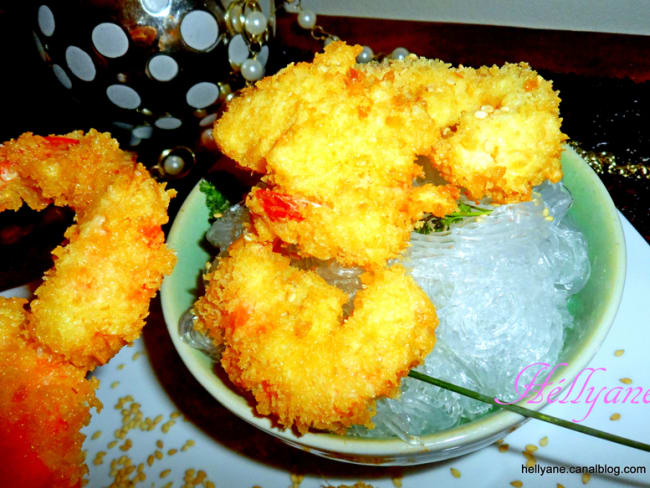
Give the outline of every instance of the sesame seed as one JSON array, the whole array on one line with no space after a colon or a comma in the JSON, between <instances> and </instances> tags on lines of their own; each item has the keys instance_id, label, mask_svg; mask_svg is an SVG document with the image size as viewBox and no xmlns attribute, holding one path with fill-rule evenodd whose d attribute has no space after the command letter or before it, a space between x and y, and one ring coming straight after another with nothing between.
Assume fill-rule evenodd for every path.
<instances>
[{"instance_id":1,"label":"sesame seed","mask_svg":"<svg viewBox=\"0 0 650 488\"><path fill-rule=\"evenodd\" d=\"M170 414L170 418L173 419L179 418L182 414L180 412L176 411Z\"/></svg>"},{"instance_id":2,"label":"sesame seed","mask_svg":"<svg viewBox=\"0 0 650 488\"><path fill-rule=\"evenodd\" d=\"M132 357L132 360L135 361L140 357L142 353L139 351L135 353L134 353Z\"/></svg>"},{"instance_id":3,"label":"sesame seed","mask_svg":"<svg viewBox=\"0 0 650 488\"><path fill-rule=\"evenodd\" d=\"M509 444L505 443L503 444L501 444L498 448L499 452L507 452L509 448Z\"/></svg>"},{"instance_id":4,"label":"sesame seed","mask_svg":"<svg viewBox=\"0 0 650 488\"><path fill-rule=\"evenodd\" d=\"M159 440L156 441L156 445L159 449L163 449L164 445L163 441L159 439Z\"/></svg>"},{"instance_id":5,"label":"sesame seed","mask_svg":"<svg viewBox=\"0 0 650 488\"><path fill-rule=\"evenodd\" d=\"M532 467L536 465L537 461L534 455L527 451L522 451L522 453L527 460L526 463L526 467Z\"/></svg>"},{"instance_id":6,"label":"sesame seed","mask_svg":"<svg viewBox=\"0 0 650 488\"><path fill-rule=\"evenodd\" d=\"M207 476L206 472L202 470L199 470L197 473L194 481L198 483L202 483L206 478Z\"/></svg>"},{"instance_id":7,"label":"sesame seed","mask_svg":"<svg viewBox=\"0 0 650 488\"><path fill-rule=\"evenodd\" d=\"M540 446L544 447L548 445L548 438L547 436L543 436L545 437L541 438L539 442Z\"/></svg>"},{"instance_id":8,"label":"sesame seed","mask_svg":"<svg viewBox=\"0 0 650 488\"><path fill-rule=\"evenodd\" d=\"M494 107L493 106L488 104L489 105L485 105L481 106L481 110L487 113L490 113L494 111Z\"/></svg>"},{"instance_id":9,"label":"sesame seed","mask_svg":"<svg viewBox=\"0 0 650 488\"><path fill-rule=\"evenodd\" d=\"M157 450L154 453L155 458L159 460L163 458L163 453L161 451Z\"/></svg>"},{"instance_id":10,"label":"sesame seed","mask_svg":"<svg viewBox=\"0 0 650 488\"><path fill-rule=\"evenodd\" d=\"M453 468L450 468L451 475L456 478L460 478L461 476L461 474L459 470L455 468L451 467Z\"/></svg>"},{"instance_id":11,"label":"sesame seed","mask_svg":"<svg viewBox=\"0 0 650 488\"><path fill-rule=\"evenodd\" d=\"M161 471L159 476L161 477L159 478L164 478L170 474L171 473L171 469L166 469L162 471Z\"/></svg>"},{"instance_id":12,"label":"sesame seed","mask_svg":"<svg viewBox=\"0 0 650 488\"><path fill-rule=\"evenodd\" d=\"M538 450L538 448L536 445L532 444L528 444L525 446L525 450L531 453L532 453Z\"/></svg>"},{"instance_id":13,"label":"sesame seed","mask_svg":"<svg viewBox=\"0 0 650 488\"><path fill-rule=\"evenodd\" d=\"M118 385L119 387L120 382L118 381L113 381L110 385L111 389L113 389L117 388Z\"/></svg>"},{"instance_id":14,"label":"sesame seed","mask_svg":"<svg viewBox=\"0 0 650 488\"><path fill-rule=\"evenodd\" d=\"M118 370L122 370L125 366L125 364L121 363L123 364L119 364L117 367Z\"/></svg>"},{"instance_id":15,"label":"sesame seed","mask_svg":"<svg viewBox=\"0 0 650 488\"><path fill-rule=\"evenodd\" d=\"M484 111L480 110L479 110L474 113L474 116L479 119L485 119L488 115L488 113Z\"/></svg>"},{"instance_id":16,"label":"sesame seed","mask_svg":"<svg viewBox=\"0 0 650 488\"><path fill-rule=\"evenodd\" d=\"M148 466L152 466L152 465L154 461L154 457L153 455L149 455L147 458L147 462Z\"/></svg>"},{"instance_id":17,"label":"sesame seed","mask_svg":"<svg viewBox=\"0 0 650 488\"><path fill-rule=\"evenodd\" d=\"M93 464L97 466L103 464L103 459L106 454L106 452L104 451L98 451L93 461Z\"/></svg>"},{"instance_id":18,"label":"sesame seed","mask_svg":"<svg viewBox=\"0 0 650 488\"><path fill-rule=\"evenodd\" d=\"M557 483L556 488L565 488L564 485L563 485L559 483Z\"/></svg>"},{"instance_id":19,"label":"sesame seed","mask_svg":"<svg viewBox=\"0 0 650 488\"><path fill-rule=\"evenodd\" d=\"M175 421L173 420L169 420L161 426L161 431L164 433L168 433L170 429L175 423Z\"/></svg>"},{"instance_id":20,"label":"sesame seed","mask_svg":"<svg viewBox=\"0 0 650 488\"><path fill-rule=\"evenodd\" d=\"M554 217L550 215L545 217L545 220L550 222L554 221Z\"/></svg>"},{"instance_id":21,"label":"sesame seed","mask_svg":"<svg viewBox=\"0 0 650 488\"><path fill-rule=\"evenodd\" d=\"M118 441L116 440L112 440L107 444L107 448L110 449L114 448L117 445Z\"/></svg>"},{"instance_id":22,"label":"sesame seed","mask_svg":"<svg viewBox=\"0 0 650 488\"><path fill-rule=\"evenodd\" d=\"M620 419L621 418L621 414L619 413L615 413L611 415L610 418L611 421L616 421Z\"/></svg>"},{"instance_id":23,"label":"sesame seed","mask_svg":"<svg viewBox=\"0 0 650 488\"><path fill-rule=\"evenodd\" d=\"M622 356L624 353L624 349L619 349L614 352L614 354L617 358L618 357Z\"/></svg>"},{"instance_id":24,"label":"sesame seed","mask_svg":"<svg viewBox=\"0 0 650 488\"><path fill-rule=\"evenodd\" d=\"M515 480L510 483L510 485L516 488L520 488L524 485L523 484L520 480Z\"/></svg>"},{"instance_id":25,"label":"sesame seed","mask_svg":"<svg viewBox=\"0 0 650 488\"><path fill-rule=\"evenodd\" d=\"M132 442L130 439L126 439L126 441L118 448L123 451L128 451L132 446Z\"/></svg>"},{"instance_id":26,"label":"sesame seed","mask_svg":"<svg viewBox=\"0 0 650 488\"><path fill-rule=\"evenodd\" d=\"M304 478L304 475L294 473L290 473L291 487L292 488L299 488Z\"/></svg>"},{"instance_id":27,"label":"sesame seed","mask_svg":"<svg viewBox=\"0 0 650 488\"><path fill-rule=\"evenodd\" d=\"M632 379L628 377L623 377L625 378L620 378L620 382L627 385L632 384Z\"/></svg>"},{"instance_id":28,"label":"sesame seed","mask_svg":"<svg viewBox=\"0 0 650 488\"><path fill-rule=\"evenodd\" d=\"M173 448L174 449L169 449L167 453L169 456L173 456L174 455L178 452L177 449Z\"/></svg>"},{"instance_id":29,"label":"sesame seed","mask_svg":"<svg viewBox=\"0 0 650 488\"><path fill-rule=\"evenodd\" d=\"M91 437L92 440L96 440L101 436L102 432L101 430L97 430L99 431L94 432Z\"/></svg>"},{"instance_id":30,"label":"sesame seed","mask_svg":"<svg viewBox=\"0 0 650 488\"><path fill-rule=\"evenodd\" d=\"M583 473L581 479L582 479L582 483L586 485L590 480L591 477L590 474L586 473Z\"/></svg>"},{"instance_id":31,"label":"sesame seed","mask_svg":"<svg viewBox=\"0 0 650 488\"><path fill-rule=\"evenodd\" d=\"M190 439L185 442L185 444L181 447L181 451L186 451L196 443L192 440Z\"/></svg>"}]
</instances>

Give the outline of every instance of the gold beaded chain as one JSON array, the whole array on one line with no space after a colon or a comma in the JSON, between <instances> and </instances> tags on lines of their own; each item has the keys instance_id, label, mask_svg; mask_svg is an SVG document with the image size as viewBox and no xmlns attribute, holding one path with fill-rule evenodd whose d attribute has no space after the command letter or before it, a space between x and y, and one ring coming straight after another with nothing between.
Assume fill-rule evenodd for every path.
<instances>
[{"instance_id":1,"label":"gold beaded chain","mask_svg":"<svg viewBox=\"0 0 650 488\"><path fill-rule=\"evenodd\" d=\"M618 161L615 155L609 152L603 151L596 152L583 149L578 141L569 141L568 145L574 149L578 154L582 158L587 162L594 171L600 175L606 174L619 176L640 181L645 180L650 180L650 169L643 164L621 163Z\"/></svg>"}]
</instances>

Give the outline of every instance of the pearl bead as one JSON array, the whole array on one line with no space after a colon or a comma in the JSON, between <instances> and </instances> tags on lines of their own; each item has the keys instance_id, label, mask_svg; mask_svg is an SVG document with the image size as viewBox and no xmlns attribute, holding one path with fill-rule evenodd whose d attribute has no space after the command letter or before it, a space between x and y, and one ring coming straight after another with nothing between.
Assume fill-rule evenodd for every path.
<instances>
[{"instance_id":1,"label":"pearl bead","mask_svg":"<svg viewBox=\"0 0 650 488\"><path fill-rule=\"evenodd\" d=\"M241 33L244 26L242 20L243 15L242 14L242 10L240 5L233 3L229 8L229 13L228 17L230 26L235 33Z\"/></svg>"},{"instance_id":2,"label":"pearl bead","mask_svg":"<svg viewBox=\"0 0 650 488\"><path fill-rule=\"evenodd\" d=\"M267 27L267 20L265 16L262 12L258 11L252 11L247 15L245 25L246 31L253 36L258 36L265 32Z\"/></svg>"},{"instance_id":3,"label":"pearl bead","mask_svg":"<svg viewBox=\"0 0 650 488\"><path fill-rule=\"evenodd\" d=\"M338 36L332 35L328 37L327 37L324 42L324 46L327 46L333 42L341 40L340 39Z\"/></svg>"},{"instance_id":4,"label":"pearl bead","mask_svg":"<svg viewBox=\"0 0 650 488\"><path fill-rule=\"evenodd\" d=\"M316 14L312 10L304 9L299 12L297 17L298 23L302 28L307 29L311 29L315 26L316 22Z\"/></svg>"},{"instance_id":5,"label":"pearl bead","mask_svg":"<svg viewBox=\"0 0 650 488\"><path fill-rule=\"evenodd\" d=\"M366 63L372 60L374 55L373 51L370 47L366 46L364 46L362 52L358 55L356 59L357 63Z\"/></svg>"},{"instance_id":6,"label":"pearl bead","mask_svg":"<svg viewBox=\"0 0 650 488\"><path fill-rule=\"evenodd\" d=\"M241 67L241 71L242 75L246 80L250 81L254 81L260 79L264 73L264 69L260 62L253 58L249 58L242 63Z\"/></svg>"},{"instance_id":7,"label":"pearl bead","mask_svg":"<svg viewBox=\"0 0 650 488\"><path fill-rule=\"evenodd\" d=\"M408 50L407 49L402 47L397 47L399 48L394 49L390 56L392 59L399 60L403 60L404 58L410 54Z\"/></svg>"},{"instance_id":8,"label":"pearl bead","mask_svg":"<svg viewBox=\"0 0 650 488\"><path fill-rule=\"evenodd\" d=\"M166 174L173 175L177 175L183 171L185 164L183 158L177 155L171 154L164 159L163 168Z\"/></svg>"},{"instance_id":9,"label":"pearl bead","mask_svg":"<svg viewBox=\"0 0 650 488\"><path fill-rule=\"evenodd\" d=\"M212 150L218 150L212 133L212 128L208 128L203 130L200 137L200 141L202 145L207 149Z\"/></svg>"}]
</instances>

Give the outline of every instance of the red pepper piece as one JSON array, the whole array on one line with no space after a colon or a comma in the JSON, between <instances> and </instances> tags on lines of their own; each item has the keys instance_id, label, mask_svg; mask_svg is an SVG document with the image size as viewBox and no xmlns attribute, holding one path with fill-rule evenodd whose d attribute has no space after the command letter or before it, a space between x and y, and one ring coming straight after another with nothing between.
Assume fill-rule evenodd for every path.
<instances>
[{"instance_id":1,"label":"red pepper piece","mask_svg":"<svg viewBox=\"0 0 650 488\"><path fill-rule=\"evenodd\" d=\"M255 194L256 198L260 201L265 213L270 220L275 222L280 220L287 219L297 221L301 221L305 219L300 210L302 204L289 195L266 189L259 189Z\"/></svg>"}]
</instances>

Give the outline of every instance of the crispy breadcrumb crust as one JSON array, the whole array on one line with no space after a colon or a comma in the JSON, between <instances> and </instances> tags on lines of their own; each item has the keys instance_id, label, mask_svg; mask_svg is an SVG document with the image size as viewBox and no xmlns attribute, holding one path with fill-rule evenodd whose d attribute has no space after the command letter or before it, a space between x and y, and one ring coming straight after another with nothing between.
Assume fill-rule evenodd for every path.
<instances>
[{"instance_id":1,"label":"crispy breadcrumb crust","mask_svg":"<svg viewBox=\"0 0 650 488\"><path fill-rule=\"evenodd\" d=\"M215 125L214 135L219 148L243 167L266 175L246 199L258 237L268 241L278 238L287 243L296 244L302 254L323 259L333 258L347 266L375 266L397 256L404 248L415 223L426 211L440 217L454 211L461 190L474 201L486 197L499 204L529 200L532 188L547 179L555 183L562 178L560 158L564 136L560 130L559 97L550 84L524 63L480 68L452 67L444 62L411 56L381 63L356 64L355 58L362 48L335 41L311 62L294 64L242 91ZM414 157L425 155L449 185L414 187L412 182L423 174Z\"/></svg>"},{"instance_id":2,"label":"crispy breadcrumb crust","mask_svg":"<svg viewBox=\"0 0 650 488\"><path fill-rule=\"evenodd\" d=\"M434 346L437 321L435 310L429 299L400 264L362 274L363 289L355 295L353 313L344 320L342 307L350 299L344 292L324 281L318 274L293 267L289 258L273 251L271 245L252 240L248 240L242 238L229 247L228 256L220 259L217 267L207 275L208 285L206 294L194 305L198 318L197 328L225 346L221 363L233 383L252 393L257 403L256 409L259 414L272 416L282 426L296 428L301 434L313 428L341 432L351 425L361 424L370 426L377 398L397 396L401 380L411 368L421 363Z\"/></svg>"},{"instance_id":3,"label":"crispy breadcrumb crust","mask_svg":"<svg viewBox=\"0 0 650 488\"><path fill-rule=\"evenodd\" d=\"M0 157L4 170L0 186L0 210L19 208L22 201L39 210L51 203L70 206L76 213L76 223L65 232L66 244L53 250L55 266L46 272L43 283L36 291L27 325L40 342L82 368L91 369L108 361L122 346L138 337L148 313L149 303L161 285L163 275L170 272L175 262L175 255L165 245L161 226L168 221L166 209L174 192L154 180L143 166L135 162L129 154L119 149L117 142L108 135L91 130L85 136L80 130L63 136L42 137L28 133L0 147Z\"/></svg>"},{"instance_id":4,"label":"crispy breadcrumb crust","mask_svg":"<svg viewBox=\"0 0 650 488\"><path fill-rule=\"evenodd\" d=\"M90 408L101 409L101 404L94 395L99 382L94 378L87 380L85 371L70 364L63 357L45 352L30 336L27 326L28 312L25 311L26 299L0 297L0 460L0 486L35 488L65 488L81 486L82 477L88 472L81 449L85 437L79 430L90 421Z\"/></svg>"},{"instance_id":5,"label":"crispy breadcrumb crust","mask_svg":"<svg viewBox=\"0 0 650 488\"><path fill-rule=\"evenodd\" d=\"M361 47L335 43L314 58L314 62L291 65L276 75L262 80L231 102L227 111L215 125L215 139L221 150L245 167L265 174L262 186L255 189L247 199L258 235L266 241L278 237L286 243L297 244L301 253L323 259L333 258L346 265L379 266L403 250L415 223L426 211L442 215L456 210L457 192L431 185L414 190L413 181L422 175L422 167L415 162L416 155L425 153L436 138L436 125L418 94L396 90L394 76L361 72L355 66L355 59ZM259 199L260 188L291 197L296 211L287 216L273 211L266 199ZM435 199L435 204L425 205Z\"/></svg>"},{"instance_id":6,"label":"crispy breadcrumb crust","mask_svg":"<svg viewBox=\"0 0 650 488\"><path fill-rule=\"evenodd\" d=\"M368 63L357 66L361 72L379 77L394 76L396 89L418 94L436 125L437 137L429 150L423 154L430 158L434 166L449 183L463 188L469 197L476 200L488 197L495 203L510 203L530 200L532 187L546 180L557 182L562 178L560 161L562 142L567 138L561 131L559 108L560 99L551 82L543 78L526 63L507 63L501 67L494 66L475 69L461 66L456 68L439 60L432 60L411 55L403 60L387 60L381 63Z\"/></svg>"}]
</instances>

